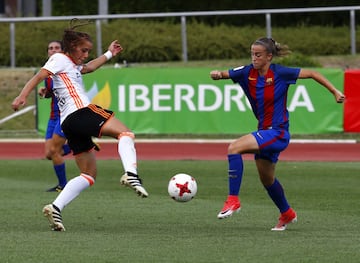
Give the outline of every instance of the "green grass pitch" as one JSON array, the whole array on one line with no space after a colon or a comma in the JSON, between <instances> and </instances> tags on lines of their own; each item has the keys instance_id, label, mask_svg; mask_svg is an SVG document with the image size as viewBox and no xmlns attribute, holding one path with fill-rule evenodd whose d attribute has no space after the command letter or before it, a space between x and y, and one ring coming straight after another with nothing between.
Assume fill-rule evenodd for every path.
<instances>
[{"instance_id":1,"label":"green grass pitch","mask_svg":"<svg viewBox=\"0 0 360 263\"><path fill-rule=\"evenodd\" d=\"M285 232L273 232L269 230L277 221L279 214L258 180L254 162L245 161L245 173L241 190L242 210L228 219L218 220L216 216L227 194L227 163L222 161L139 161L139 172L150 195L148 199L139 199L132 190L119 186L119 180L123 169L119 160L98 161L98 181L67 206L62 213L66 232L52 232L41 212L43 206L53 201L57 194L44 192L48 188L54 186L56 182L51 163L45 160L0 160L0 262L74 262L78 263L105 262L197 262L344 262L360 262L360 184L359 163L289 162L278 162L277 175L284 188L290 203L298 213L298 223L289 225ZM180 172L189 173L196 178L198 185L198 195L189 203L177 203L168 197L167 184L172 175ZM67 162L67 173L69 178L79 175L73 159Z\"/></svg>"}]
</instances>

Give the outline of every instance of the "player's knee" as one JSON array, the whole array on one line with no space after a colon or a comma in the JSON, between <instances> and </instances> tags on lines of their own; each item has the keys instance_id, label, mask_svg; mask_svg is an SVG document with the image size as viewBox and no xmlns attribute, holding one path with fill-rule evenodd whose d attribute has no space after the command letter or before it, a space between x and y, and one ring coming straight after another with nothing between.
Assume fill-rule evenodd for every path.
<instances>
[{"instance_id":1,"label":"player's knee","mask_svg":"<svg viewBox=\"0 0 360 263\"><path fill-rule=\"evenodd\" d=\"M45 155L46 159L51 160L52 158L51 151L49 150L48 149L45 153Z\"/></svg>"},{"instance_id":2,"label":"player's knee","mask_svg":"<svg viewBox=\"0 0 360 263\"><path fill-rule=\"evenodd\" d=\"M125 132L121 132L118 136L119 141L122 137L126 136L132 138L134 141L135 137L135 134L132 132L129 131Z\"/></svg>"},{"instance_id":3,"label":"player's knee","mask_svg":"<svg viewBox=\"0 0 360 263\"><path fill-rule=\"evenodd\" d=\"M241 154L242 152L241 147L240 149L239 144L235 144L234 142L232 143L230 143L228 147L228 154Z\"/></svg>"},{"instance_id":4,"label":"player's knee","mask_svg":"<svg viewBox=\"0 0 360 263\"><path fill-rule=\"evenodd\" d=\"M62 149L59 149L59 148L55 146L51 146L49 150L49 155L50 159L54 158L54 156L59 155L61 156L62 154Z\"/></svg>"}]
</instances>

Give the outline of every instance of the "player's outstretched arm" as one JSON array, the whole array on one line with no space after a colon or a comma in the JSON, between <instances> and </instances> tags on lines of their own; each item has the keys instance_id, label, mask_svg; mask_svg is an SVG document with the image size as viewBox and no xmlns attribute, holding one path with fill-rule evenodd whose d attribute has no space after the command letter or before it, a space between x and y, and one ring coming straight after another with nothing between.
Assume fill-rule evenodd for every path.
<instances>
[{"instance_id":1,"label":"player's outstretched arm","mask_svg":"<svg viewBox=\"0 0 360 263\"><path fill-rule=\"evenodd\" d=\"M229 75L228 71L224 71L214 70L210 72L210 77L214 80L225 79L229 79Z\"/></svg>"},{"instance_id":2,"label":"player's outstretched arm","mask_svg":"<svg viewBox=\"0 0 360 263\"><path fill-rule=\"evenodd\" d=\"M38 84L44 80L45 78L49 76L49 72L44 69L42 69L36 74L27 82L22 90L19 95L13 100L12 105L11 104L13 110L17 111L20 107L25 105L26 104L26 100L31 91L36 88Z\"/></svg>"},{"instance_id":3,"label":"player's outstretched arm","mask_svg":"<svg viewBox=\"0 0 360 263\"><path fill-rule=\"evenodd\" d=\"M299 74L299 78L302 79L307 78L311 78L313 79L322 85L330 91L334 96L337 103L343 103L345 99L345 97L343 93L337 89L335 87L332 83L321 74L318 72L313 70L305 69L301 69Z\"/></svg>"},{"instance_id":4,"label":"player's outstretched arm","mask_svg":"<svg viewBox=\"0 0 360 263\"><path fill-rule=\"evenodd\" d=\"M105 53L83 65L83 69L81 71L82 74L84 74L92 72L96 70L104 64L113 57L117 55L124 50L118 41L119 40L115 40L109 45L108 49Z\"/></svg>"}]
</instances>

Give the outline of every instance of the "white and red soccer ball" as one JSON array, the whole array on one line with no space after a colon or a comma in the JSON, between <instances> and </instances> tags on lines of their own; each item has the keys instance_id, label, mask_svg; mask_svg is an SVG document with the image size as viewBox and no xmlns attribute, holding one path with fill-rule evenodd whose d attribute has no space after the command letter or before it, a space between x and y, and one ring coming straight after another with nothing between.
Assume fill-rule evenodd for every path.
<instances>
[{"instance_id":1,"label":"white and red soccer ball","mask_svg":"<svg viewBox=\"0 0 360 263\"><path fill-rule=\"evenodd\" d=\"M184 173L180 173L175 175L170 179L168 186L168 192L171 198L179 202L187 202L193 199L195 196L197 192L197 183L194 177Z\"/></svg>"}]
</instances>

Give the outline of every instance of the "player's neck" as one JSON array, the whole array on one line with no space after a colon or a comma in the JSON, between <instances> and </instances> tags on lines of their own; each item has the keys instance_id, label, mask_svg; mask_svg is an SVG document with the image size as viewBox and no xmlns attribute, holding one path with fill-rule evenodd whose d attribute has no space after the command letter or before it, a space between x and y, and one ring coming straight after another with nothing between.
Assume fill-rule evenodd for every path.
<instances>
[{"instance_id":1,"label":"player's neck","mask_svg":"<svg viewBox=\"0 0 360 263\"><path fill-rule=\"evenodd\" d=\"M270 67L270 63L265 64L263 67L262 67L258 69L258 72L259 76L265 76L267 73Z\"/></svg>"}]
</instances>

